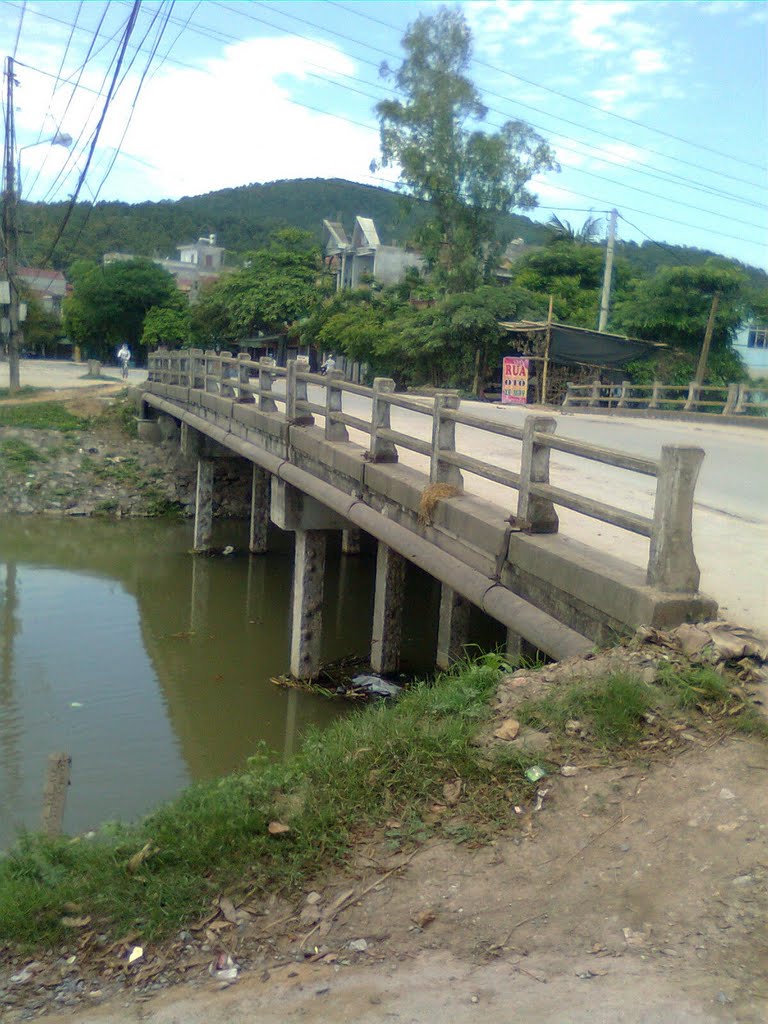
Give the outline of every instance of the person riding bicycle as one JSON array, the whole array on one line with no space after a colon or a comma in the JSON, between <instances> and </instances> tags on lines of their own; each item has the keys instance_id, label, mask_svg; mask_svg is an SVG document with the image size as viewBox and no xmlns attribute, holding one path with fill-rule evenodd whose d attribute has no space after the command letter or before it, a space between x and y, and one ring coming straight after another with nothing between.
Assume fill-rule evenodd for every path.
<instances>
[{"instance_id":1,"label":"person riding bicycle","mask_svg":"<svg viewBox=\"0 0 768 1024\"><path fill-rule=\"evenodd\" d=\"M131 357L131 352L126 343L124 341L117 353L117 358L121 368L122 378L127 379L128 375L128 368Z\"/></svg>"}]
</instances>

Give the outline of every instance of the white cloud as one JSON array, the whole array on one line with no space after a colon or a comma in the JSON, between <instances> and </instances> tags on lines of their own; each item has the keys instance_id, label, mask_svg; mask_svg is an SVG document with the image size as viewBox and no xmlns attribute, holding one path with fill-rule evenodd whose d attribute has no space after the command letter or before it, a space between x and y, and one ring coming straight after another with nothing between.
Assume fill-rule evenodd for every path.
<instances>
[{"instance_id":1,"label":"white cloud","mask_svg":"<svg viewBox=\"0 0 768 1024\"><path fill-rule=\"evenodd\" d=\"M635 72L639 74L655 74L667 69L667 63L665 57L658 49L640 48L633 51L630 56L632 61Z\"/></svg>"},{"instance_id":2,"label":"white cloud","mask_svg":"<svg viewBox=\"0 0 768 1024\"><path fill-rule=\"evenodd\" d=\"M572 37L580 47L594 52L613 52L620 48L622 37L618 24L632 9L632 4L625 2L596 3L592 0L575 0L569 7L570 24L568 28Z\"/></svg>"}]
</instances>

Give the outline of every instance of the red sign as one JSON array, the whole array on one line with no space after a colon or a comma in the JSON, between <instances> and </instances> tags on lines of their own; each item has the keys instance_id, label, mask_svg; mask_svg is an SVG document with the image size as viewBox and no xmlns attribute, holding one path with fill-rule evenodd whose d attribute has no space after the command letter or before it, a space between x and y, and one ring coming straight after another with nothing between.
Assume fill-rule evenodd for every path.
<instances>
[{"instance_id":1,"label":"red sign","mask_svg":"<svg viewBox=\"0 0 768 1024\"><path fill-rule=\"evenodd\" d=\"M529 377L529 359L518 356L503 357L502 394L502 404L526 404L527 400Z\"/></svg>"}]
</instances>

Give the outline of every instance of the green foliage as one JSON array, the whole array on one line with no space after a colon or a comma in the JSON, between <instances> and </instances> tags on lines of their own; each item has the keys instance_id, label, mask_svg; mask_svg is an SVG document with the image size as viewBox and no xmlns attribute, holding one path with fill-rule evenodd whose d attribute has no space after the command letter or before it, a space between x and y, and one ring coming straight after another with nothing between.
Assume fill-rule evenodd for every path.
<instances>
[{"instance_id":1,"label":"green foliage","mask_svg":"<svg viewBox=\"0 0 768 1024\"><path fill-rule=\"evenodd\" d=\"M27 306L27 315L22 325L23 331L23 348L26 353L34 353L45 357L56 345L63 335L62 325L58 317L53 313L45 309L41 301L32 294L28 292L22 296Z\"/></svg>"},{"instance_id":2,"label":"green foliage","mask_svg":"<svg viewBox=\"0 0 768 1024\"><path fill-rule=\"evenodd\" d=\"M314 243L310 234L296 229L284 229L274 234L266 248L245 255L243 269L223 277L202 295L193 312L192 337L196 345L206 347L252 336L259 332L272 333L285 331L296 321L309 315L316 304L332 290L332 279L323 264L319 247Z\"/></svg>"},{"instance_id":3,"label":"green foliage","mask_svg":"<svg viewBox=\"0 0 768 1024\"><path fill-rule=\"evenodd\" d=\"M8 426L12 427L68 431L82 428L85 424L85 420L67 411L61 403L51 402L0 406L0 427Z\"/></svg>"},{"instance_id":4,"label":"green foliage","mask_svg":"<svg viewBox=\"0 0 768 1024\"><path fill-rule=\"evenodd\" d=\"M627 379L638 385L648 385L656 381L666 384L687 386L695 375L698 358L696 353L672 348L666 352L648 359L634 361L626 365ZM704 383L711 385L726 386L730 383L748 381L749 375L738 352L731 349L725 349L711 353L708 360Z\"/></svg>"},{"instance_id":5,"label":"green foliage","mask_svg":"<svg viewBox=\"0 0 768 1024\"><path fill-rule=\"evenodd\" d=\"M46 946L61 941L63 904L74 900L103 932L117 936L136 930L146 942L187 926L209 906L211 898L228 888L294 891L321 870L344 860L356 831L395 815L404 823L394 841L428 835L431 827L459 842L487 824L508 825L510 790L520 798L531 789L522 776L531 759L487 750L472 743L500 677L497 665L467 664L429 684L414 687L395 706L376 705L309 734L298 757L283 765L258 752L243 772L193 787L136 826L105 825L94 839L52 840L26 835L0 864L0 941ZM443 783L459 776L464 782L460 820L450 815L432 827L426 824L422 814L441 795ZM157 852L131 874L125 864L149 841ZM266 828L272 819L288 823L291 832L273 837Z\"/></svg>"},{"instance_id":6,"label":"green foliage","mask_svg":"<svg viewBox=\"0 0 768 1024\"><path fill-rule=\"evenodd\" d=\"M630 336L660 341L691 351L700 350L714 294L720 295L712 339L712 352L728 348L746 312L747 277L731 264L712 259L699 267L661 267L648 279L635 280L628 294L615 303L612 324Z\"/></svg>"},{"instance_id":7,"label":"green foliage","mask_svg":"<svg viewBox=\"0 0 768 1024\"><path fill-rule=\"evenodd\" d=\"M89 267L79 263L75 266L74 291L64 302L64 326L70 338L83 346L89 356L106 361L113 359L115 347L122 341L127 341L136 359L147 312L153 307L174 307L178 294L173 276L147 259L134 259Z\"/></svg>"},{"instance_id":8,"label":"green foliage","mask_svg":"<svg viewBox=\"0 0 768 1024\"><path fill-rule=\"evenodd\" d=\"M151 307L145 315L141 344L149 351L161 346L172 348L184 347L190 343L192 318L189 305L184 295L178 291L167 305Z\"/></svg>"},{"instance_id":9,"label":"green foliage","mask_svg":"<svg viewBox=\"0 0 768 1024\"><path fill-rule=\"evenodd\" d=\"M482 280L485 260L494 259L497 219L515 207L529 209L537 204L526 184L537 171L556 167L552 151L530 126L520 121L508 121L494 134L471 128L488 115L478 91L466 74L471 62L472 36L463 13L442 6L435 15L421 15L408 28L402 42L406 57L397 72L383 66L382 75L392 81L404 100L384 100L375 105L380 124L382 167L397 166L402 184L413 196L430 203L430 215L417 232L428 265L435 270L436 279L451 291L469 290Z\"/></svg>"},{"instance_id":10,"label":"green foliage","mask_svg":"<svg viewBox=\"0 0 768 1024\"><path fill-rule=\"evenodd\" d=\"M30 445L17 438L0 439L0 466L4 465L9 468L18 471L26 470L34 463L46 461L46 456Z\"/></svg>"}]
</instances>

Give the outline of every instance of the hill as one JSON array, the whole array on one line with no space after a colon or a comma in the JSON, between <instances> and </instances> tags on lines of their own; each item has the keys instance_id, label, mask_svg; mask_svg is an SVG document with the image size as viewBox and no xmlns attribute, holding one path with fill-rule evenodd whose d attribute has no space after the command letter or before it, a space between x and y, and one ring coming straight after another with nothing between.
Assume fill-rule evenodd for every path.
<instances>
[{"instance_id":1,"label":"hill","mask_svg":"<svg viewBox=\"0 0 768 1024\"><path fill-rule=\"evenodd\" d=\"M138 203L108 202L77 204L66 232L56 250L52 263L58 269L65 269L78 258L100 259L106 251L120 251L149 256L175 256L175 246L213 232L230 252L241 253L261 247L274 229L294 226L312 232L320 241L323 218L340 219L350 229L357 214L373 218L384 243L406 243L423 215L424 205L385 189L337 179L298 179L260 184L252 184L172 201ZM23 257L28 265L36 265L45 257L67 203L42 204L22 202L20 219L24 232ZM501 228L506 238L521 237L528 243L544 243L550 232L524 216L509 215Z\"/></svg>"}]
</instances>

